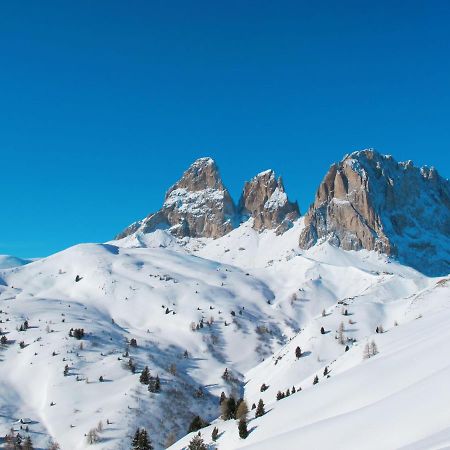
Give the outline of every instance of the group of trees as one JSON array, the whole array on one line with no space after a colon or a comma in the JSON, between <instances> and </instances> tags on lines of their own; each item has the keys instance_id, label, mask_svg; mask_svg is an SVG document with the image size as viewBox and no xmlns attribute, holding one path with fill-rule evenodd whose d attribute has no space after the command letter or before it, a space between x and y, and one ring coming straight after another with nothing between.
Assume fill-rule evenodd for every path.
<instances>
[{"instance_id":1,"label":"group of trees","mask_svg":"<svg viewBox=\"0 0 450 450\"><path fill-rule=\"evenodd\" d=\"M148 366L145 366L140 376L140 382L145 385L149 386L148 387L149 392L156 393L160 392L161 388L161 385L160 380L158 375L155 377L151 376Z\"/></svg>"},{"instance_id":2,"label":"group of trees","mask_svg":"<svg viewBox=\"0 0 450 450\"><path fill-rule=\"evenodd\" d=\"M277 396L276 394L276 399L277 401L289 396L290 396L292 392L292 394L296 393L297 390L296 389L294 385L290 391L289 387L286 392L278 391Z\"/></svg>"},{"instance_id":3,"label":"group of trees","mask_svg":"<svg viewBox=\"0 0 450 450\"><path fill-rule=\"evenodd\" d=\"M369 359L369 358L378 354L378 349L376 344L375 341L370 342L372 343L366 343L365 348L364 346L363 357L365 359Z\"/></svg>"},{"instance_id":4,"label":"group of trees","mask_svg":"<svg viewBox=\"0 0 450 450\"><path fill-rule=\"evenodd\" d=\"M69 335L70 337L74 337L79 340L83 338L85 334L84 329L80 328L75 329L71 328L69 331Z\"/></svg>"},{"instance_id":5,"label":"group of trees","mask_svg":"<svg viewBox=\"0 0 450 450\"><path fill-rule=\"evenodd\" d=\"M152 445L150 439L149 439L147 430L145 428L139 429L139 427L136 431L131 444L131 450L153 450L154 447Z\"/></svg>"},{"instance_id":6,"label":"group of trees","mask_svg":"<svg viewBox=\"0 0 450 450\"><path fill-rule=\"evenodd\" d=\"M18 432L16 435L12 429L9 434L5 436L4 440L5 446L5 450L34 450L33 444L30 436L23 438Z\"/></svg>"}]
</instances>

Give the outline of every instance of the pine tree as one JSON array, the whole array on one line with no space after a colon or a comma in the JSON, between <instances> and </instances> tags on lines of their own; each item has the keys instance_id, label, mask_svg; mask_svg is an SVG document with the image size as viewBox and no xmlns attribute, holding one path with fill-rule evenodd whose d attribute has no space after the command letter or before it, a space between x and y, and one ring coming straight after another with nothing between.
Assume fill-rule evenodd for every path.
<instances>
[{"instance_id":1,"label":"pine tree","mask_svg":"<svg viewBox=\"0 0 450 450\"><path fill-rule=\"evenodd\" d=\"M302 355L301 349L298 345L295 350L295 355L298 360Z\"/></svg>"},{"instance_id":2,"label":"pine tree","mask_svg":"<svg viewBox=\"0 0 450 450\"><path fill-rule=\"evenodd\" d=\"M317 375L314 377L313 384L314 385L315 385L319 383L319 379Z\"/></svg>"},{"instance_id":3,"label":"pine tree","mask_svg":"<svg viewBox=\"0 0 450 450\"><path fill-rule=\"evenodd\" d=\"M140 433L139 438L139 442L138 440L139 445L138 449L141 450L153 450L153 446L151 444L150 440L149 440L147 431L143 428Z\"/></svg>"},{"instance_id":4,"label":"pine tree","mask_svg":"<svg viewBox=\"0 0 450 450\"><path fill-rule=\"evenodd\" d=\"M223 401L221 405L222 419L225 420L235 419L236 415L236 404L235 400L233 396L231 396L224 401Z\"/></svg>"},{"instance_id":5,"label":"pine tree","mask_svg":"<svg viewBox=\"0 0 450 450\"><path fill-rule=\"evenodd\" d=\"M264 415L265 414L264 403L262 399L260 399L258 403L258 405L255 413L255 417L260 417Z\"/></svg>"},{"instance_id":6,"label":"pine tree","mask_svg":"<svg viewBox=\"0 0 450 450\"><path fill-rule=\"evenodd\" d=\"M291 390L292 394L296 393L296 389L294 385Z\"/></svg>"},{"instance_id":7,"label":"pine tree","mask_svg":"<svg viewBox=\"0 0 450 450\"><path fill-rule=\"evenodd\" d=\"M188 448L188 450L208 450L206 445L201 437L200 432L198 435L194 436L192 440L190 442Z\"/></svg>"},{"instance_id":8,"label":"pine tree","mask_svg":"<svg viewBox=\"0 0 450 450\"><path fill-rule=\"evenodd\" d=\"M329 372L328 369L328 367L326 366L323 373L324 376L327 376Z\"/></svg>"},{"instance_id":9,"label":"pine tree","mask_svg":"<svg viewBox=\"0 0 450 450\"><path fill-rule=\"evenodd\" d=\"M219 404L222 404L223 401L227 399L225 398L227 398L225 393L222 390L220 397Z\"/></svg>"},{"instance_id":10,"label":"pine tree","mask_svg":"<svg viewBox=\"0 0 450 450\"><path fill-rule=\"evenodd\" d=\"M242 417L239 421L238 427L239 433L240 438L245 439L246 439L249 433L248 434L247 425L247 421L245 417Z\"/></svg>"},{"instance_id":11,"label":"pine tree","mask_svg":"<svg viewBox=\"0 0 450 450\"><path fill-rule=\"evenodd\" d=\"M132 444L132 450L139 450L139 442L140 432L139 428L138 428L135 433L133 438L132 441L131 446Z\"/></svg>"},{"instance_id":12,"label":"pine tree","mask_svg":"<svg viewBox=\"0 0 450 450\"><path fill-rule=\"evenodd\" d=\"M219 431L217 427L214 427L213 431L212 432L211 437L214 442L216 441L218 437Z\"/></svg>"},{"instance_id":13,"label":"pine tree","mask_svg":"<svg viewBox=\"0 0 450 450\"><path fill-rule=\"evenodd\" d=\"M285 396L285 394L279 390L277 393L276 397L277 401L278 401L284 398Z\"/></svg>"},{"instance_id":14,"label":"pine tree","mask_svg":"<svg viewBox=\"0 0 450 450\"><path fill-rule=\"evenodd\" d=\"M323 326L322 326L320 330L320 331L322 335L325 334L325 330Z\"/></svg>"},{"instance_id":15,"label":"pine tree","mask_svg":"<svg viewBox=\"0 0 450 450\"><path fill-rule=\"evenodd\" d=\"M200 429L210 425L205 421L198 415L194 417L188 429L188 433L200 430Z\"/></svg>"},{"instance_id":16,"label":"pine tree","mask_svg":"<svg viewBox=\"0 0 450 450\"><path fill-rule=\"evenodd\" d=\"M140 383L146 385L148 385L150 381L150 372L148 366L145 366L140 376Z\"/></svg>"}]
</instances>

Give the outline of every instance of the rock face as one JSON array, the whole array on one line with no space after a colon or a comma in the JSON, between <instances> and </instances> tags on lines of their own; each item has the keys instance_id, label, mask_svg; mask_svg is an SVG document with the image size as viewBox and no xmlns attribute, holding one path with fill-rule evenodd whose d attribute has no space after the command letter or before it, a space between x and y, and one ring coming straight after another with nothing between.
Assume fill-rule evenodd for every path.
<instances>
[{"instance_id":1,"label":"rock face","mask_svg":"<svg viewBox=\"0 0 450 450\"><path fill-rule=\"evenodd\" d=\"M210 237L215 238L225 235L234 228L236 219L236 208L227 190L224 186L215 162L210 158L200 158L193 163L178 182L170 188L166 194L163 206L160 210L148 216L144 219L131 225L118 235L116 239L120 239L137 231L149 233L158 229L169 229L172 234L179 237Z\"/></svg>"},{"instance_id":2,"label":"rock face","mask_svg":"<svg viewBox=\"0 0 450 450\"><path fill-rule=\"evenodd\" d=\"M251 217L254 219L253 226L256 230L261 231L265 229L276 229L277 234L281 234L291 226L293 220L297 219L300 215L297 202L289 202L281 177L276 179L274 172L272 170L268 170L259 174L245 184L239 203L238 210L242 220Z\"/></svg>"},{"instance_id":3,"label":"rock face","mask_svg":"<svg viewBox=\"0 0 450 450\"><path fill-rule=\"evenodd\" d=\"M180 237L199 237L218 238L228 233L243 221L253 217L253 225L256 230L273 229L279 234L291 227L291 221L299 217L298 204L289 202L281 179L276 180L274 172L270 170L260 174L245 184L238 209L234 204L232 198L222 182L217 165L211 158L200 158L193 163L178 182L170 188L166 194L163 206L160 210L131 225L118 235L115 239L121 239L134 233L150 233L159 229L168 229L173 236Z\"/></svg>"},{"instance_id":4,"label":"rock face","mask_svg":"<svg viewBox=\"0 0 450 450\"><path fill-rule=\"evenodd\" d=\"M365 150L346 156L339 164L333 164L320 185L314 202L305 217L305 226L299 240L300 247L306 249L312 246L320 239L327 239L332 243L347 250L357 250L362 249L373 250L397 257L401 261L429 275L441 275L450 273L450 190L448 180L442 178L434 168L417 168L410 161L398 163L390 156L384 156L372 150Z\"/></svg>"}]
</instances>

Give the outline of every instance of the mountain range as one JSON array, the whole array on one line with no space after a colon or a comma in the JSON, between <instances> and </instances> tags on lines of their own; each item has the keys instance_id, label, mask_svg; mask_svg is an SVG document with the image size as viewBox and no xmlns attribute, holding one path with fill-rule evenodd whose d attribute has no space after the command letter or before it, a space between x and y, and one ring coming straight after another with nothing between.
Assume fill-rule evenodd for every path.
<instances>
[{"instance_id":1,"label":"mountain range","mask_svg":"<svg viewBox=\"0 0 450 450\"><path fill-rule=\"evenodd\" d=\"M260 173L244 184L240 198L235 202L223 183L216 163L210 158L198 158L167 192L161 209L134 223L107 243L80 244L44 258L28 260L6 256L0 258L0 448L8 448L9 440L30 437L36 449L47 450L57 442L62 450L129 450L137 429L145 429L155 449L185 450L201 439L208 450L261 449L438 449L450 447L450 388L450 356L447 349L450 332L450 184L433 168L419 168L368 149L347 155L331 166L320 184L314 200L304 215L287 193L282 180L271 169ZM241 432L234 401L249 408L243 415L246 432Z\"/></svg>"}]
</instances>

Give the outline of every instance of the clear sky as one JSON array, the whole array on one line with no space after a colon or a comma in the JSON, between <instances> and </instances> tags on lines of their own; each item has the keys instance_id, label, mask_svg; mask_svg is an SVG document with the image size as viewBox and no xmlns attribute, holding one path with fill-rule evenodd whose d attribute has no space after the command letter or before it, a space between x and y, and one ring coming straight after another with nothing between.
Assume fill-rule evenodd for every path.
<instances>
[{"instance_id":1,"label":"clear sky","mask_svg":"<svg viewBox=\"0 0 450 450\"><path fill-rule=\"evenodd\" d=\"M289 197L298 200L303 213L312 201L316 188L330 164L349 152L371 146L400 160L411 159L417 164L435 165L443 176L450 176L450 1L248 1L244 0L208 1L44 1L2 2L0 14L0 140L1 188L0 253L40 257L79 242L106 241L133 221L160 207L166 190L197 156L212 156L217 161L226 184L236 200L245 180L270 167L283 176Z\"/></svg>"}]
</instances>

